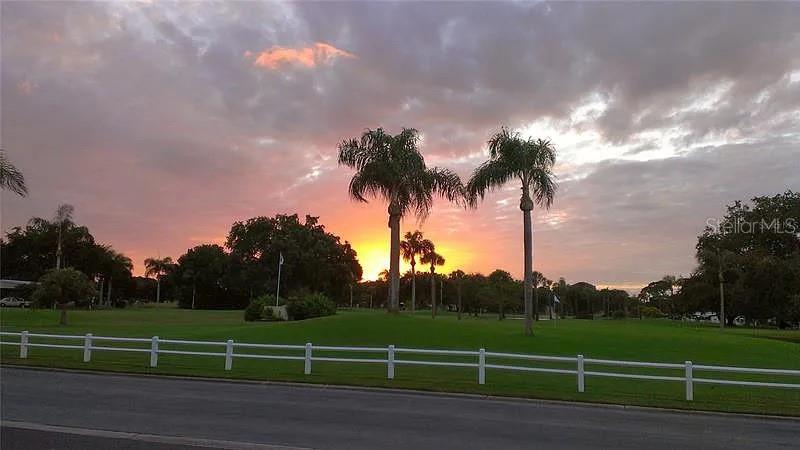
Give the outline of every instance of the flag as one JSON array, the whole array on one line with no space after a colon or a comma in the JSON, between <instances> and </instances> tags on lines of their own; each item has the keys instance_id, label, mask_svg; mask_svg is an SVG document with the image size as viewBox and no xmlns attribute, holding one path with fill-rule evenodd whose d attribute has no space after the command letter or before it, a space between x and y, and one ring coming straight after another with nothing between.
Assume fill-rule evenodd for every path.
<instances>
[{"instance_id":1,"label":"flag","mask_svg":"<svg viewBox=\"0 0 800 450\"><path fill-rule=\"evenodd\" d=\"M560 301L558 297L556 296L558 295L553 294L553 296L554 302L560 304Z\"/></svg>"},{"instance_id":2,"label":"flag","mask_svg":"<svg viewBox=\"0 0 800 450\"><path fill-rule=\"evenodd\" d=\"M284 259L281 251L279 254L279 265L282 265L284 263Z\"/></svg>"}]
</instances>

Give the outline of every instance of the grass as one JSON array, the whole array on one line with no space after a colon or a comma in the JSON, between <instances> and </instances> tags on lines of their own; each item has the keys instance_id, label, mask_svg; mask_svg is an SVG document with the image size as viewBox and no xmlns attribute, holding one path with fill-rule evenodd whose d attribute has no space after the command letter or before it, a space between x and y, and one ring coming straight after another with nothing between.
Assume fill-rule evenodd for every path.
<instances>
[{"instance_id":1,"label":"grass","mask_svg":"<svg viewBox=\"0 0 800 450\"><path fill-rule=\"evenodd\" d=\"M164 308L140 308L112 311L69 311L69 326L57 326L59 312L3 309L0 315L1 330L115 336L224 341L230 338L238 342L370 346L395 346L497 351L569 356L583 354L588 358L597 358L677 363L690 360L697 364L729 365L752 367L800 369L800 345L797 331L730 329L724 331L663 320L617 320L536 322L534 337L523 337L521 320L498 321L494 318L466 318L460 321L448 314L433 320L426 313L393 315L377 311L340 311L336 316L289 323L244 323L242 311L192 311ZM577 394L575 376L487 370L485 386L478 385L476 369L397 365L395 380L386 380L386 365L314 362L312 375L302 375L302 361L235 359L232 372L224 371L221 357L160 355L158 368L150 368L148 354L93 351L92 363L83 363L81 350L32 348L28 360L18 359L18 347L2 346L2 363L132 372L391 387L635 405L800 416L800 390L695 384L695 402L684 401L683 383L586 377L586 392ZM798 383L798 377L726 374L696 372L694 376ZM588 370L682 376L682 370L626 369L587 365ZM523 365L527 363L492 359L489 363ZM574 368L563 364L529 363L536 366ZM475 357L443 359L474 362ZM362 353L357 357L381 357ZM402 355L408 360L418 356ZM210 350L196 347L190 350Z\"/></svg>"}]
</instances>

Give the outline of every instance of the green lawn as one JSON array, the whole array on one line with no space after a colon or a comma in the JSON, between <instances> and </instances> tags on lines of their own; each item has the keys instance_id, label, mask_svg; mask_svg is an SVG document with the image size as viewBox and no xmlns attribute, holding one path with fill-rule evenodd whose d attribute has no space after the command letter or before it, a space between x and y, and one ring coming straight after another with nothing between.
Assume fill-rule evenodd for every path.
<instances>
[{"instance_id":1,"label":"green lawn","mask_svg":"<svg viewBox=\"0 0 800 450\"><path fill-rule=\"evenodd\" d=\"M144 308L110 311L69 311L69 326L59 327L57 312L3 309L0 315L1 330L120 336L222 341L230 338L239 342L374 346L395 346L498 351L570 356L582 353L584 357L658 362L730 365L749 367L800 369L800 333L793 331L734 329L724 331L662 320L616 320L537 322L534 337L523 337L521 320L498 321L491 317L458 321L450 314L432 320L427 313L391 315L381 311L340 311L336 316L291 323L244 323L242 311L192 311L164 308ZM150 369L147 353L94 352L90 363L83 363L81 350L31 348L29 360L18 360L18 347L2 346L2 363L152 373L294 381L318 383L381 386L539 398L800 416L800 389L740 387L695 384L695 402L684 401L683 383L587 377L585 393L577 393L575 376L487 370L485 386L478 385L476 369L398 365L394 381L386 380L386 365L314 362L313 375L303 375L302 361L234 359L232 372L224 371L222 357L160 355L157 369ZM762 376L695 372L695 376L800 383L800 377ZM587 365L587 370L632 372L682 376L682 370L643 370ZM489 359L487 363L574 368L565 365ZM431 359L429 355L398 355L398 359ZM448 359L474 363L473 357ZM380 357L362 353L358 357ZM190 350L210 350L196 347Z\"/></svg>"}]
</instances>

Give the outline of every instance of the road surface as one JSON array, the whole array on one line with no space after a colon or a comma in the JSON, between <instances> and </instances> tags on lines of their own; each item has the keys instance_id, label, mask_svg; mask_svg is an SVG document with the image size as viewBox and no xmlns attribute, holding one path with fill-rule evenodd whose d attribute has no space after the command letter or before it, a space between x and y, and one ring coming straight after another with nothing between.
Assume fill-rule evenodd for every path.
<instances>
[{"instance_id":1,"label":"road surface","mask_svg":"<svg viewBox=\"0 0 800 450\"><path fill-rule=\"evenodd\" d=\"M32 370L5 367L0 370L2 435L0 445L5 450L41 448L68 449L184 449L201 447L218 448L422 449L593 448L671 449L680 448L796 448L800 440L800 420L758 418L743 416L698 414L639 409L391 391L346 389L291 385L243 383Z\"/></svg>"}]
</instances>

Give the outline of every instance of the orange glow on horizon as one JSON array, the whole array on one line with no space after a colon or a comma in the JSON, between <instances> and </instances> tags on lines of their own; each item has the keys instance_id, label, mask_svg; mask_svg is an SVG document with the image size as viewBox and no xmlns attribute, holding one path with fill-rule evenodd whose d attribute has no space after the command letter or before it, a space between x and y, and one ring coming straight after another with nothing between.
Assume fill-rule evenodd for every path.
<instances>
[{"instance_id":1,"label":"orange glow on horizon","mask_svg":"<svg viewBox=\"0 0 800 450\"><path fill-rule=\"evenodd\" d=\"M351 243L356 251L359 262L363 270L362 280L367 281L377 280L381 271L389 269L389 255L390 249L388 240L381 240L356 241ZM472 251L468 248L456 246L449 242L443 241L436 243L438 252L445 258L445 265L436 267L436 273L449 274L452 270L460 269L468 271L465 267L471 266L472 256ZM401 275L411 269L410 263L401 259L400 266ZM429 272L430 266L417 262L416 268L417 272Z\"/></svg>"}]
</instances>

